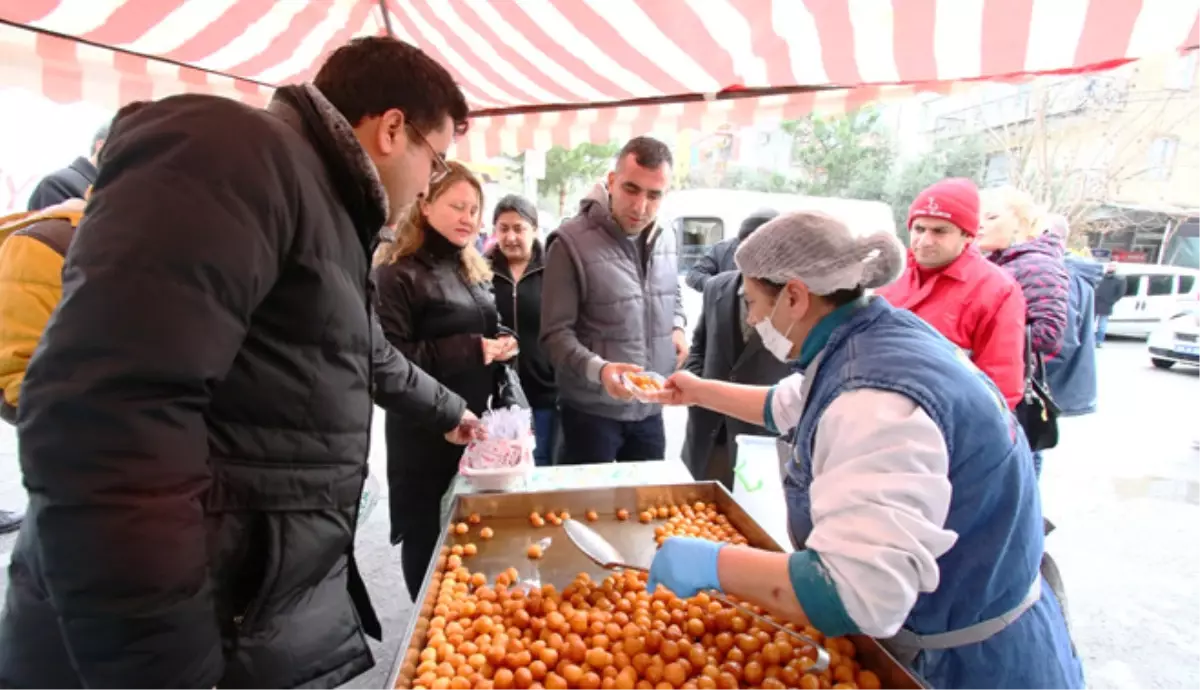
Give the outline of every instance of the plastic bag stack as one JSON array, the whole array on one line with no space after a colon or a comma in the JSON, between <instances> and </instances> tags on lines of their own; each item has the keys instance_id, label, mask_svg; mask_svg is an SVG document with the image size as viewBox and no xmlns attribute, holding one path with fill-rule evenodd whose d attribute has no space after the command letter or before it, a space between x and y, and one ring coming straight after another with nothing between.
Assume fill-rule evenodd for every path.
<instances>
[{"instance_id":1,"label":"plastic bag stack","mask_svg":"<svg viewBox=\"0 0 1200 690\"><path fill-rule=\"evenodd\" d=\"M520 467L524 462L532 463L532 414L530 410L514 406L486 411L479 420L486 431L486 439L469 443L463 455L460 469L477 470L494 470Z\"/></svg>"}]
</instances>

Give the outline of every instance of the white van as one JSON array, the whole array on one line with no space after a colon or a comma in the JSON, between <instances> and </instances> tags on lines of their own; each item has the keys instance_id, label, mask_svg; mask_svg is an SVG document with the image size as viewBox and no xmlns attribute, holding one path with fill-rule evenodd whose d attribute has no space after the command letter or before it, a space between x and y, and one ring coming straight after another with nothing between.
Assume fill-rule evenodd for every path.
<instances>
[{"instance_id":1,"label":"white van","mask_svg":"<svg viewBox=\"0 0 1200 690\"><path fill-rule=\"evenodd\" d=\"M685 189L668 192L660 208L659 219L676 231L679 247L679 271L684 273L714 244L724 239L736 237L743 220L757 210L768 208L781 212L804 210L820 210L845 221L853 231L865 234L883 229L896 233L895 221L891 207L884 202L806 196L795 194L757 192L744 190L716 189Z\"/></svg>"},{"instance_id":2,"label":"white van","mask_svg":"<svg viewBox=\"0 0 1200 690\"><path fill-rule=\"evenodd\" d=\"M1129 263L1116 263L1116 272L1127 281L1126 295L1116 303L1109 321L1108 334L1121 336L1147 338L1162 321L1191 308L1200 297L1200 270L1176 266Z\"/></svg>"}]
</instances>

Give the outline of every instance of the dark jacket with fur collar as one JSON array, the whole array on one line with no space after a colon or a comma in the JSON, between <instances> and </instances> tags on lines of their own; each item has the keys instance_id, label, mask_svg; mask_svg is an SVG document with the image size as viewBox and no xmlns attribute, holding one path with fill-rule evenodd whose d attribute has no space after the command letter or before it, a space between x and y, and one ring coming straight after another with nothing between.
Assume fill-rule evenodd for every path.
<instances>
[{"instance_id":1,"label":"dark jacket with fur collar","mask_svg":"<svg viewBox=\"0 0 1200 690\"><path fill-rule=\"evenodd\" d=\"M0 638L0 687L336 687L373 665L365 635L381 632L353 558L355 524L370 440L372 369L369 256L387 210L382 186L344 119L311 86L279 89L268 112L220 98L192 95L164 99L123 119L107 142L91 202L64 268L64 296L27 371L19 412L20 460L30 498L26 522L14 548Z\"/></svg>"}]
</instances>

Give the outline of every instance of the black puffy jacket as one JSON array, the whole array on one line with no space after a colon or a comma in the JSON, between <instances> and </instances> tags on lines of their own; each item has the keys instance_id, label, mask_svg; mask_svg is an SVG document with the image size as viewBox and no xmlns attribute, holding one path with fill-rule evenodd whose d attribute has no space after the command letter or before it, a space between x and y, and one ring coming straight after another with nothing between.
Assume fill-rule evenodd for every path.
<instances>
[{"instance_id":1,"label":"black puffy jacket","mask_svg":"<svg viewBox=\"0 0 1200 690\"><path fill-rule=\"evenodd\" d=\"M516 332L520 350L515 361L523 391L533 408L553 408L557 403L557 391L553 369L548 356L540 344L541 306L544 263L544 252L540 242L535 239L529 263L520 279L514 280L506 258L497 245L487 254L494 271L493 285L496 305L503 325Z\"/></svg>"},{"instance_id":2,"label":"black puffy jacket","mask_svg":"<svg viewBox=\"0 0 1200 690\"><path fill-rule=\"evenodd\" d=\"M311 86L278 89L269 113L211 96L179 96L148 106L118 122L103 151L100 177L64 268L64 296L27 371L19 409L20 460L31 502L13 556L0 636L0 687L335 687L373 665L364 633L381 633L353 558L355 523L370 441L372 356L385 363L380 396L397 398L404 385L423 386L426 404L443 403L427 421L449 430L457 419L450 398L387 350L373 352L369 302L369 255L386 210L384 193L345 120Z\"/></svg>"},{"instance_id":3,"label":"black puffy jacket","mask_svg":"<svg viewBox=\"0 0 1200 690\"><path fill-rule=\"evenodd\" d=\"M464 400L471 411L480 416L486 410L491 396L493 408L525 403L519 385L508 385L509 366L498 362L484 365L481 338L496 338L501 331L490 283L471 284L461 275L459 249L434 230L426 228L423 246L415 253L374 269L377 286L376 306L386 337L394 347ZM447 442L441 433L411 418L389 413L386 419L391 536L393 543L400 542L417 517L423 521L436 516L440 500L455 475L464 448Z\"/></svg>"},{"instance_id":4,"label":"black puffy jacket","mask_svg":"<svg viewBox=\"0 0 1200 690\"><path fill-rule=\"evenodd\" d=\"M33 211L44 209L70 199L84 199L87 188L95 182L97 174L96 168L88 158L79 157L67 167L49 174L36 185L27 202L28 210Z\"/></svg>"}]
</instances>

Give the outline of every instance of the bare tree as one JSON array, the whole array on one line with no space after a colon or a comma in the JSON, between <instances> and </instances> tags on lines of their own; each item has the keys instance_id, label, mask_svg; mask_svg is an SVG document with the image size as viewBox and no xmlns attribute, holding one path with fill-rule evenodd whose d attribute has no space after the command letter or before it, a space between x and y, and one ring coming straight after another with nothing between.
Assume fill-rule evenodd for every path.
<instances>
[{"instance_id":1,"label":"bare tree","mask_svg":"<svg viewBox=\"0 0 1200 690\"><path fill-rule=\"evenodd\" d=\"M1134 90L1129 72L1046 79L1020 87L1008 103L982 104L979 109L980 125L989 154L985 183L1005 182L1027 191L1048 210L1065 216L1070 224L1075 244L1087 233L1129 228L1147 222L1148 214L1121 213L1122 188L1137 180L1154 179L1168 162L1152 160L1151 148L1158 138L1194 125L1200 112L1196 90Z\"/></svg>"}]
</instances>

